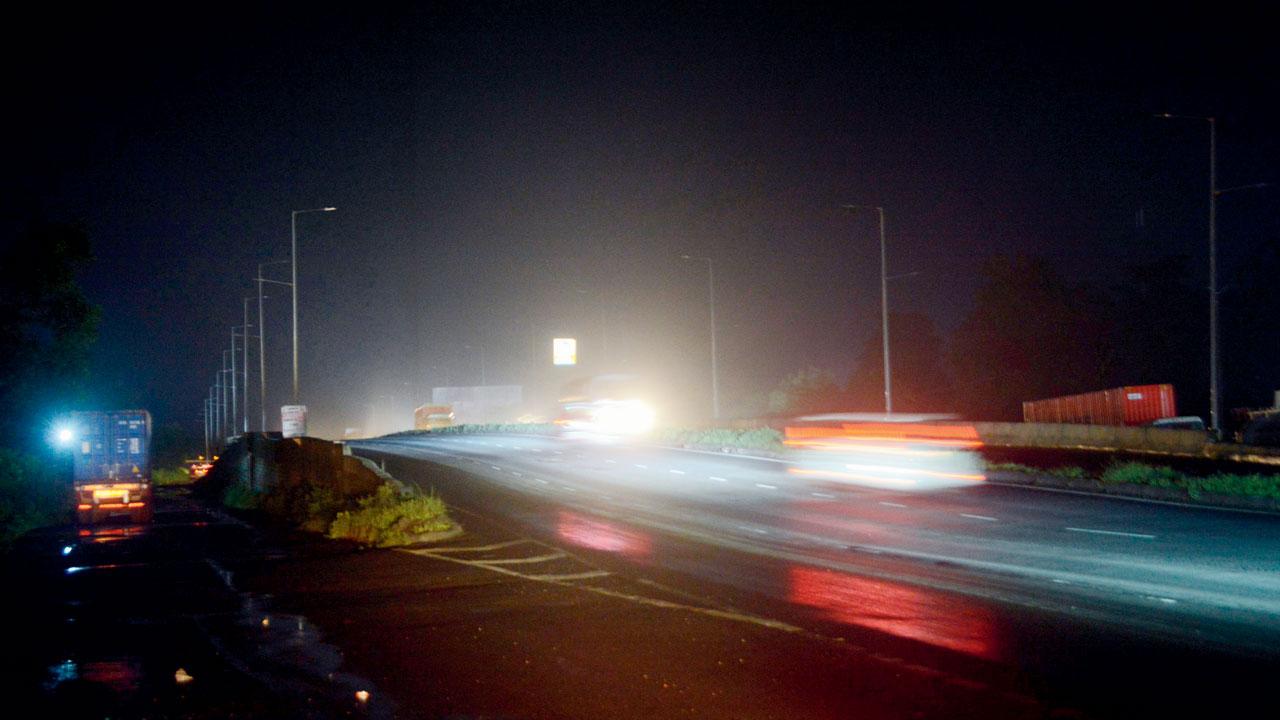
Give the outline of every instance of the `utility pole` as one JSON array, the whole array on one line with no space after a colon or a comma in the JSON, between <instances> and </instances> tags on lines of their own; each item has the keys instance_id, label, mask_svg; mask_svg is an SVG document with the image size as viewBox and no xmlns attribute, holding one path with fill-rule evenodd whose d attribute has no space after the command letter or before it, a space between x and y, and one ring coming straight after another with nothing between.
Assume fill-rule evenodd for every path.
<instances>
[{"instance_id":1,"label":"utility pole","mask_svg":"<svg viewBox=\"0 0 1280 720\"><path fill-rule=\"evenodd\" d=\"M879 206L855 205L850 204L842 206L849 210L875 210L878 216L880 247L880 257L882 328L882 343L885 410L886 414L892 414L892 386L890 360L889 327L888 314L887 285L887 259L885 233L885 220L883 207Z\"/></svg>"},{"instance_id":2,"label":"utility pole","mask_svg":"<svg viewBox=\"0 0 1280 720\"><path fill-rule=\"evenodd\" d=\"M291 220L291 235L292 239L291 254L292 322L292 332L293 338L292 347L293 379L292 402L297 405L299 397L298 352L297 283L297 242L296 221L299 214L318 212L331 212L337 209L333 207L325 207L312 209L292 211Z\"/></svg>"}]
</instances>

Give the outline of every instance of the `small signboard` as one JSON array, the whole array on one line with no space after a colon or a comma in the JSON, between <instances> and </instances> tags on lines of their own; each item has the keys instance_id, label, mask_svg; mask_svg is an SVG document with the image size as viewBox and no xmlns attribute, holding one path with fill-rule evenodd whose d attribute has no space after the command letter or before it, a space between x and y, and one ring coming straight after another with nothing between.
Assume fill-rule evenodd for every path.
<instances>
[{"instance_id":1,"label":"small signboard","mask_svg":"<svg viewBox=\"0 0 1280 720\"><path fill-rule=\"evenodd\" d=\"M282 429L283 438L301 437L306 435L306 406L300 405L289 405L281 407Z\"/></svg>"},{"instance_id":2,"label":"small signboard","mask_svg":"<svg viewBox=\"0 0 1280 720\"><path fill-rule=\"evenodd\" d=\"M553 364L557 366L571 366L577 364L576 338L553 338Z\"/></svg>"}]
</instances>

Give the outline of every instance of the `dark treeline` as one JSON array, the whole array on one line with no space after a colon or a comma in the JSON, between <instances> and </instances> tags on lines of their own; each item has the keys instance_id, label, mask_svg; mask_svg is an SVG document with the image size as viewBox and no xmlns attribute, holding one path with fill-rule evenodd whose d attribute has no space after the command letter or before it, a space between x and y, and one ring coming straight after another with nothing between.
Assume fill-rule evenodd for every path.
<instances>
[{"instance_id":1,"label":"dark treeline","mask_svg":"<svg viewBox=\"0 0 1280 720\"><path fill-rule=\"evenodd\" d=\"M1128 385L1167 383L1174 385L1180 414L1208 416L1208 299L1199 272L1186 257L1166 257L1125 268L1123 280L1112 287L1068 280L1043 258L995 258L986 264L972 310L948 339L925 314L891 313L890 326L894 411L899 412L956 412L971 419L1020 420L1022 401ZM1268 406L1280 379L1280 253L1274 246L1255 259L1242 273L1224 284L1219 298L1224 422L1231 408ZM818 412L836 410L877 411L884 409L882 335L878 332L860 350L855 371L842 389L830 375L810 370L788 377L770 397L771 413Z\"/></svg>"}]
</instances>

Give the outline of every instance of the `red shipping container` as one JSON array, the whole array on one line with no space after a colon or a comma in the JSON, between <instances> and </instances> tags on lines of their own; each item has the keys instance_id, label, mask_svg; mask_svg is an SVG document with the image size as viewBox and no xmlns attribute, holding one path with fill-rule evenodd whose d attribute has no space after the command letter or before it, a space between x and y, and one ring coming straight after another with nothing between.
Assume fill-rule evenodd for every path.
<instances>
[{"instance_id":1,"label":"red shipping container","mask_svg":"<svg viewBox=\"0 0 1280 720\"><path fill-rule=\"evenodd\" d=\"M1169 384L1129 386L1075 395L1023 402L1024 422L1093 424L1134 426L1148 424L1158 419L1177 416L1173 387Z\"/></svg>"}]
</instances>

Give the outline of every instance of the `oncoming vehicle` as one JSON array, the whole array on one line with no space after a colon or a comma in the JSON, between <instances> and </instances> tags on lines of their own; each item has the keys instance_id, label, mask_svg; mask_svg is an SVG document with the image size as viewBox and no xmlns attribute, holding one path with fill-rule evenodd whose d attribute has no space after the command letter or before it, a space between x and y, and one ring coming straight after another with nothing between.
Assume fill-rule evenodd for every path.
<instances>
[{"instance_id":1,"label":"oncoming vehicle","mask_svg":"<svg viewBox=\"0 0 1280 720\"><path fill-rule=\"evenodd\" d=\"M643 398L643 392L638 388L635 375L600 375L573 383L566 387L559 402L561 410L555 422L567 436L603 439L644 435L652 431L655 421L655 411Z\"/></svg>"}]
</instances>

